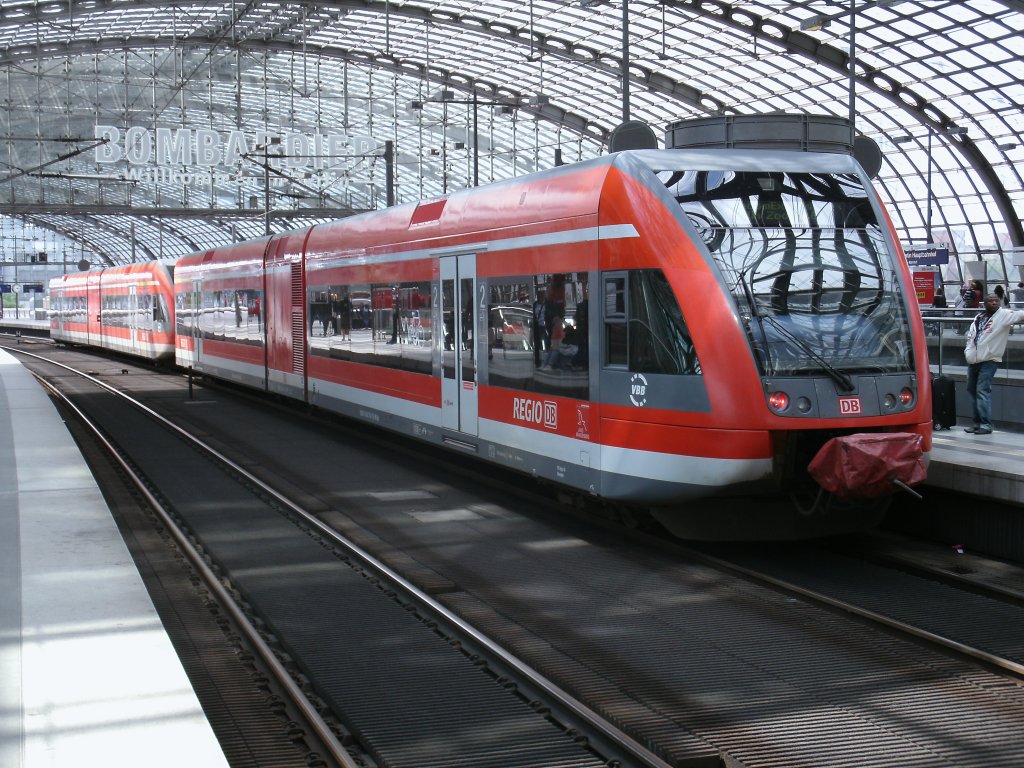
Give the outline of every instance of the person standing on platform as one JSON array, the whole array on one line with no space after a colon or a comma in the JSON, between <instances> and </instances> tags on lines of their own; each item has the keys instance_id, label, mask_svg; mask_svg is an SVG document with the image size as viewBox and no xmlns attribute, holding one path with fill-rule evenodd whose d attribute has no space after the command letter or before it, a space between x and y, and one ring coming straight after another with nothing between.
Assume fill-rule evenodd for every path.
<instances>
[{"instance_id":1,"label":"person standing on platform","mask_svg":"<svg viewBox=\"0 0 1024 768\"><path fill-rule=\"evenodd\" d=\"M1024 282L1019 282L1016 288L1009 290L1010 302L1011 309L1024 309Z\"/></svg>"},{"instance_id":2,"label":"person standing on platform","mask_svg":"<svg viewBox=\"0 0 1024 768\"><path fill-rule=\"evenodd\" d=\"M536 299L532 307L533 314L532 335L535 366L540 367L542 360L541 353L550 349L550 333L548 323L547 289L542 287L537 289Z\"/></svg>"},{"instance_id":3,"label":"person standing on platform","mask_svg":"<svg viewBox=\"0 0 1024 768\"><path fill-rule=\"evenodd\" d=\"M966 428L966 432L978 435L992 434L991 413L992 381L1005 350L1011 325L1024 323L1024 310L1005 309L999 296L993 293L984 298L985 311L978 314L968 329L965 354L968 365L967 390L972 400L974 426Z\"/></svg>"}]
</instances>

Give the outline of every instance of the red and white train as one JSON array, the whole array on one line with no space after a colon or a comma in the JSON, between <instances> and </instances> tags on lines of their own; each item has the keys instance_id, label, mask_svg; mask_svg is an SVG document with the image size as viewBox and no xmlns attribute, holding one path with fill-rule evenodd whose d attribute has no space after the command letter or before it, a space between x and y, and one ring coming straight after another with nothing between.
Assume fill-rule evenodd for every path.
<instances>
[{"instance_id":1,"label":"red and white train","mask_svg":"<svg viewBox=\"0 0 1024 768\"><path fill-rule=\"evenodd\" d=\"M910 277L890 221L861 167L847 155L761 150L652 150L623 152L421 202L185 256L176 261L99 270L52 281L52 338L158 358L174 354L177 365L289 397L525 473L627 509L645 508L677 534L711 538L785 538L867 527L878 521L885 501L824 492L807 467L830 438L861 433L905 434L926 458L931 446L930 378L924 336Z\"/></svg>"},{"instance_id":2,"label":"red and white train","mask_svg":"<svg viewBox=\"0 0 1024 768\"><path fill-rule=\"evenodd\" d=\"M162 360L173 357L175 348L174 297L171 273L173 262L152 261L121 267L68 274L50 281L49 292L51 303L51 335L53 339L81 345L101 347L115 352Z\"/></svg>"}]
</instances>

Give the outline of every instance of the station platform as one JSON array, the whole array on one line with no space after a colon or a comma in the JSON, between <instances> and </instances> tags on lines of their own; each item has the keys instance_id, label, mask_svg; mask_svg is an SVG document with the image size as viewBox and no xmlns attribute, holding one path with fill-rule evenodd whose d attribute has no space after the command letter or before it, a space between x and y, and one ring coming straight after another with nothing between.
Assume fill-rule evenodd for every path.
<instances>
[{"instance_id":1,"label":"station platform","mask_svg":"<svg viewBox=\"0 0 1024 768\"><path fill-rule=\"evenodd\" d=\"M961 418L958 425L948 430L933 432L933 449L927 485L1005 503L1024 504L1024 433L997 429L990 435L975 435L964 432L964 428L972 426L971 420Z\"/></svg>"},{"instance_id":2,"label":"station platform","mask_svg":"<svg viewBox=\"0 0 1024 768\"><path fill-rule=\"evenodd\" d=\"M142 764L150 768L219 768L228 764L196 697L105 502L77 446L44 390L15 357L0 349L0 765L4 768L136 768Z\"/></svg>"}]
</instances>

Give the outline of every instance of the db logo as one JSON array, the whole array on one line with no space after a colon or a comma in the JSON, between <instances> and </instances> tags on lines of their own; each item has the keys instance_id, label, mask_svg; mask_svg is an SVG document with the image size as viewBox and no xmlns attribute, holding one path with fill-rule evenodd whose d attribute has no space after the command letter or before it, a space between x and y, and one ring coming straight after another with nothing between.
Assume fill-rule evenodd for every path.
<instances>
[{"instance_id":1,"label":"db logo","mask_svg":"<svg viewBox=\"0 0 1024 768\"><path fill-rule=\"evenodd\" d=\"M552 429L557 429L557 404L552 401L542 401L525 398L513 398L513 419L530 423L541 424Z\"/></svg>"},{"instance_id":2,"label":"db logo","mask_svg":"<svg viewBox=\"0 0 1024 768\"><path fill-rule=\"evenodd\" d=\"M862 413L861 401L859 397L841 397L839 400L840 415L858 415Z\"/></svg>"}]
</instances>

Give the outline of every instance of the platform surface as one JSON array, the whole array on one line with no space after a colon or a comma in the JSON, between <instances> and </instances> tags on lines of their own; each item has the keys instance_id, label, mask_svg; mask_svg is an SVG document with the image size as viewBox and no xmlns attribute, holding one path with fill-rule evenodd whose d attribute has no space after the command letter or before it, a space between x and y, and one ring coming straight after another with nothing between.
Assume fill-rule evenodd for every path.
<instances>
[{"instance_id":1,"label":"platform surface","mask_svg":"<svg viewBox=\"0 0 1024 768\"><path fill-rule=\"evenodd\" d=\"M973 425L970 420L961 418L958 425L949 430L936 431L933 435L933 449L928 475L928 485L1009 503L1024 503L1024 433L996 428L991 435L973 435L963 430Z\"/></svg>"},{"instance_id":2,"label":"platform surface","mask_svg":"<svg viewBox=\"0 0 1024 768\"><path fill-rule=\"evenodd\" d=\"M0 349L0 767L5 768L216 768L228 765L194 693L105 502L75 442L42 387L13 356Z\"/></svg>"}]
</instances>

